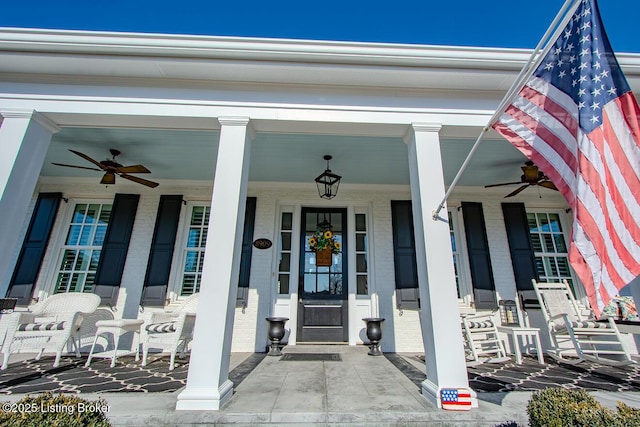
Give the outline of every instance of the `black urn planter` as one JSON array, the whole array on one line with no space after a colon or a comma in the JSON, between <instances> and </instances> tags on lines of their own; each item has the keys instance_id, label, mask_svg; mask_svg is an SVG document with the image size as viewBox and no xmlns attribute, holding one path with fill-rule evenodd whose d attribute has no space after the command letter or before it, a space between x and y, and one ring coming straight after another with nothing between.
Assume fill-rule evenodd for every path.
<instances>
[{"instance_id":1,"label":"black urn planter","mask_svg":"<svg viewBox=\"0 0 640 427\"><path fill-rule=\"evenodd\" d=\"M367 354L374 356L380 356L383 354L380 348L380 341L382 337L381 323L386 319L382 318L365 318L361 320L366 321L366 335L370 342L370 350Z\"/></svg>"},{"instance_id":2,"label":"black urn planter","mask_svg":"<svg viewBox=\"0 0 640 427\"><path fill-rule=\"evenodd\" d=\"M270 345L268 353L269 356L278 356L282 355L280 349L280 345L281 341L285 334L285 323L290 319L283 317L269 317L265 319L269 322L268 331L268 336L270 341Z\"/></svg>"}]
</instances>

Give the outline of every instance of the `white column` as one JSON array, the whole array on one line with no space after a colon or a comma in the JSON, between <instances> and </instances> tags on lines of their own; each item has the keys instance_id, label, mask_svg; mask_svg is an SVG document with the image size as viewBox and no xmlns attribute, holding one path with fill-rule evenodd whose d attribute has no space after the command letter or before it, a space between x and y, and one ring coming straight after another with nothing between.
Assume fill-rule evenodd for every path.
<instances>
[{"instance_id":1,"label":"white column","mask_svg":"<svg viewBox=\"0 0 640 427\"><path fill-rule=\"evenodd\" d=\"M9 284L14 253L28 210L53 133L59 131L58 127L44 116L34 111L10 111L2 110L0 114L3 119L0 128L0 193L0 210L1 214L0 229L0 295L5 295Z\"/></svg>"},{"instance_id":2,"label":"white column","mask_svg":"<svg viewBox=\"0 0 640 427\"><path fill-rule=\"evenodd\" d=\"M176 410L218 410L233 394L233 384L229 379L229 367L242 242L242 237L250 156L249 117L219 118L221 129L212 197L210 217L197 313L186 388L178 397Z\"/></svg>"},{"instance_id":3,"label":"white column","mask_svg":"<svg viewBox=\"0 0 640 427\"><path fill-rule=\"evenodd\" d=\"M411 189L419 289L421 303L420 317L424 347L427 379L422 382L422 394L432 403L441 408L440 393L441 388L469 388L460 323L460 314L458 304L452 251L446 209L439 220L432 220L432 214L444 196L445 190L439 138L440 124L413 124L406 138L408 146ZM473 392L473 405L478 406Z\"/></svg>"}]
</instances>

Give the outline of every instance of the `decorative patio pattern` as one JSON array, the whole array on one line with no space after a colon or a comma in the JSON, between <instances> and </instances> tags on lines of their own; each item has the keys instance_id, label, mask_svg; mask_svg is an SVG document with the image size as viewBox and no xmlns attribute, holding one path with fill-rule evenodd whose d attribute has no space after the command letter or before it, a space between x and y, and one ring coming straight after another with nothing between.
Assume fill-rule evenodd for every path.
<instances>
[{"instance_id":1,"label":"decorative patio pattern","mask_svg":"<svg viewBox=\"0 0 640 427\"><path fill-rule=\"evenodd\" d=\"M109 359L92 361L90 367L85 367L86 358L77 359L69 357L62 358L59 368L51 368L54 359L50 357L44 357L39 361L31 359L9 366L7 370L0 372L0 394L9 394L32 393L48 391L70 393L148 392L174 392L185 386L188 370L188 360L176 359L176 368L169 372L166 358L151 358L147 366L143 367L131 357L121 357L114 368L109 368ZM230 372L230 378L236 386L261 362L266 354L254 353L246 359Z\"/></svg>"},{"instance_id":2,"label":"decorative patio pattern","mask_svg":"<svg viewBox=\"0 0 640 427\"><path fill-rule=\"evenodd\" d=\"M51 368L53 357L43 357L40 361L30 360L10 365L6 371L0 371L0 394L36 393L45 391L70 393L151 392L175 392L186 384L188 361L178 359L174 371L168 371L166 358L153 358L147 366L143 367L131 357L121 357L114 368L109 367L110 360L95 360L88 369L83 366L87 358L79 359L64 357L59 368ZM547 357L545 366L539 365L534 358L524 356L522 366L511 362L500 364L485 364L468 368L469 385L478 392L532 391L556 386L615 392L640 391L640 365L615 367L586 362L576 365L561 364ZM387 359L419 388L426 375L420 367L424 362L421 356L384 353ZM237 387L265 357L266 353L253 353L230 372L230 378Z\"/></svg>"},{"instance_id":3,"label":"decorative patio pattern","mask_svg":"<svg viewBox=\"0 0 640 427\"><path fill-rule=\"evenodd\" d=\"M552 359L546 358L546 365L539 365L536 359L525 355L522 366L512 362L496 364L487 363L473 367L467 368L470 387L479 392L533 391L551 387L561 387L573 389L579 388L591 391L611 391L615 392L632 391L640 391L640 365L636 364L620 367L610 366L587 362L583 362L577 365L559 363ZM415 384L419 387L426 374L404 357L393 353L389 353L384 355ZM425 359L421 356L412 356L414 360L422 364Z\"/></svg>"}]
</instances>

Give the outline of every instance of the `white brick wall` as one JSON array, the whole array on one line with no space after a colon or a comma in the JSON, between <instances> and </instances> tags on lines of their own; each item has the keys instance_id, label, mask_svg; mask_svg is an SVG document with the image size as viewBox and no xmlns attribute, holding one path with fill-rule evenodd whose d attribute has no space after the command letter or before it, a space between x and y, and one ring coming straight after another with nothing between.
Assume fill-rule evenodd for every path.
<instances>
[{"instance_id":1,"label":"white brick wall","mask_svg":"<svg viewBox=\"0 0 640 427\"><path fill-rule=\"evenodd\" d=\"M368 208L371 226L369 233L371 245L370 262L370 293L377 296L380 306L371 308L371 312L386 318L383 328L383 351L423 352L418 312L414 310L399 311L396 307L390 200L409 200L410 194L408 186L342 186L338 197L331 201L319 200L312 185L249 183L249 196L257 197L256 220L254 238L268 238L274 242L272 248L265 250L253 249L248 306L244 310L236 308L232 351L263 351L267 343L265 318L272 314L275 301L277 242L278 205L283 204L295 206L355 206ZM161 194L183 194L185 200L210 200L211 183L163 183L160 191L126 183L104 188L78 180L63 180L39 185L38 191L63 191L65 198L101 198L112 199L116 192L141 194L128 257L125 267L115 317L140 317L139 304L159 198ZM513 273L500 204L504 201L502 192L462 188L458 188L449 199L449 205L455 205L462 201L475 201L483 203L492 264L498 298L513 298L515 294ZM52 237L38 280L36 291L52 292L58 255L56 248L65 238L67 214L72 205L63 202L54 226ZM564 201L550 196L540 200L534 192L508 201L526 201L528 206L564 207ZM362 324L351 326L357 330L362 329ZM286 324L290 328L295 328L295 324ZM25 218L24 231L29 219ZM295 301L290 307L296 307Z\"/></svg>"}]
</instances>

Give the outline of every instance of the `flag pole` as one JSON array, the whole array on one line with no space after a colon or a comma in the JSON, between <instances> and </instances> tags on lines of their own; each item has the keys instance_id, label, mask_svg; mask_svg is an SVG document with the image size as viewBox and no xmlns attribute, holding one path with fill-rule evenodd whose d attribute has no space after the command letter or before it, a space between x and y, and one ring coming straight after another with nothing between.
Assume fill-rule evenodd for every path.
<instances>
[{"instance_id":1,"label":"flag pole","mask_svg":"<svg viewBox=\"0 0 640 427\"><path fill-rule=\"evenodd\" d=\"M566 25L566 20L571 18L573 12L577 7L581 0L566 0L564 4L533 51L527 63L525 64L488 122L483 128L444 196L437 208L432 212L432 218L434 221L438 220L438 216L447 200L469 163L471 158L477 149L484 136L510 103L520 89L523 84L525 79L529 77L532 69L537 66L539 61L543 58L550 47L550 41L556 40L559 36L558 32L563 30ZM568 13L567 10L574 1L576 3ZM544 51L539 56L538 53L542 50L544 45Z\"/></svg>"}]
</instances>

